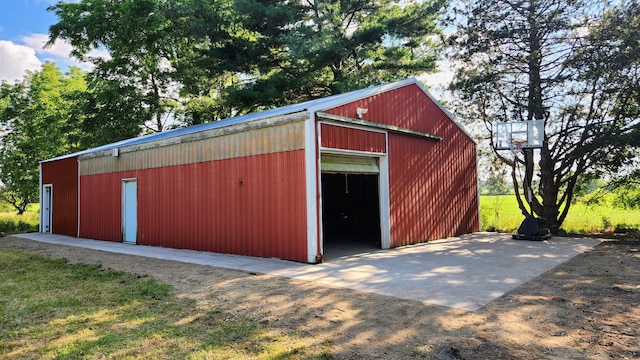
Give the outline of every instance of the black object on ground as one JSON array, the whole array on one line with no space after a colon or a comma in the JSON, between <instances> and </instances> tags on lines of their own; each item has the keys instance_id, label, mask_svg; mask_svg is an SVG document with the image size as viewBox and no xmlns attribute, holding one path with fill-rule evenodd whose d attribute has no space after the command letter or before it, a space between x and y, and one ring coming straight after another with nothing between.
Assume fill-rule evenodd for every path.
<instances>
[{"instance_id":1,"label":"black object on ground","mask_svg":"<svg viewBox=\"0 0 640 360\"><path fill-rule=\"evenodd\" d=\"M541 241L549 239L551 236L550 232L548 228L546 219L542 218L536 218L530 215L529 214L521 224L519 228L517 233L513 235L513 240L520 240Z\"/></svg>"}]
</instances>

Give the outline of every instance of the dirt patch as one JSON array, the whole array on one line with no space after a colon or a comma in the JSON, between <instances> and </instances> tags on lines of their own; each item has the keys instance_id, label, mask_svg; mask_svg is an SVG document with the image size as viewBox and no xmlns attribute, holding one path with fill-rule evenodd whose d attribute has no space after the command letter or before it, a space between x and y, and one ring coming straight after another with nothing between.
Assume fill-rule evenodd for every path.
<instances>
[{"instance_id":1,"label":"dirt patch","mask_svg":"<svg viewBox=\"0 0 640 360\"><path fill-rule=\"evenodd\" d=\"M178 295L192 298L204 305L216 307L233 315L249 318L266 326L300 333L308 342L329 344L331 357L338 359L388 358L395 359L425 358L430 359L607 359L640 358L640 243L637 239L609 240L515 289L475 312L471 312L351 290L335 288L308 282L245 272L36 242L14 237L0 238L0 247L13 247L54 257L63 257L74 263L102 264L106 268L148 275L173 286Z\"/></svg>"}]
</instances>

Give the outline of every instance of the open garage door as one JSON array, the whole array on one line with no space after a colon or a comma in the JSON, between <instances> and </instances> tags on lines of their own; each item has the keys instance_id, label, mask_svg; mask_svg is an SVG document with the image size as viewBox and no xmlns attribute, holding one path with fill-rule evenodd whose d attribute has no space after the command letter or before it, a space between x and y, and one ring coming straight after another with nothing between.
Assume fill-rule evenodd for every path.
<instances>
[{"instance_id":1,"label":"open garage door","mask_svg":"<svg viewBox=\"0 0 640 360\"><path fill-rule=\"evenodd\" d=\"M323 173L364 174L378 174L379 172L378 159L373 157L368 157L350 156L330 154L321 154L321 170Z\"/></svg>"},{"instance_id":2,"label":"open garage door","mask_svg":"<svg viewBox=\"0 0 640 360\"><path fill-rule=\"evenodd\" d=\"M323 255L328 259L375 249L380 249L381 238L380 213L379 171L377 158L334 155L323 154L321 160L323 248Z\"/></svg>"}]
</instances>

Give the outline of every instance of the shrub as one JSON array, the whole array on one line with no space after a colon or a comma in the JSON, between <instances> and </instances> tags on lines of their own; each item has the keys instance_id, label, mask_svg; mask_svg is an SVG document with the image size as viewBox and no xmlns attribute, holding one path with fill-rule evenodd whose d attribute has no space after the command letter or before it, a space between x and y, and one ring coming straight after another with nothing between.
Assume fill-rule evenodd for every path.
<instances>
[{"instance_id":1,"label":"shrub","mask_svg":"<svg viewBox=\"0 0 640 360\"><path fill-rule=\"evenodd\" d=\"M627 234L632 233L636 233L640 232L640 227L638 226L629 225L624 223L620 223L622 224L617 224L614 229L615 234L616 233L622 233Z\"/></svg>"},{"instance_id":2,"label":"shrub","mask_svg":"<svg viewBox=\"0 0 640 360\"><path fill-rule=\"evenodd\" d=\"M0 213L0 233L5 234L21 233L26 232L30 232L37 231L39 222L38 215L37 213L30 213L28 212L22 215L16 215L13 213Z\"/></svg>"},{"instance_id":3,"label":"shrub","mask_svg":"<svg viewBox=\"0 0 640 360\"><path fill-rule=\"evenodd\" d=\"M0 233L5 234L15 233L15 224L12 220L8 219L0 219Z\"/></svg>"}]
</instances>

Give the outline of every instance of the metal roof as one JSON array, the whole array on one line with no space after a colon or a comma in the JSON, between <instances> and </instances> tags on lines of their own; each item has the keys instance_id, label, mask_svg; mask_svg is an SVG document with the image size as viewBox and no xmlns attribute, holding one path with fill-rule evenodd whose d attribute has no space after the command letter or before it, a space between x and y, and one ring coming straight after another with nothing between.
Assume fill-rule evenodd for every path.
<instances>
[{"instance_id":1,"label":"metal roof","mask_svg":"<svg viewBox=\"0 0 640 360\"><path fill-rule=\"evenodd\" d=\"M231 126L243 123L305 111L312 113L329 109L362 99L412 84L416 84L441 108L453 122L453 115L446 110L415 77L399 81L371 87L299 103L277 108L230 118L218 121L207 123L136 137L69 154L41 161L41 163L53 161L131 145L136 145L209 130ZM467 132L458 124L465 133L471 138Z\"/></svg>"}]
</instances>

